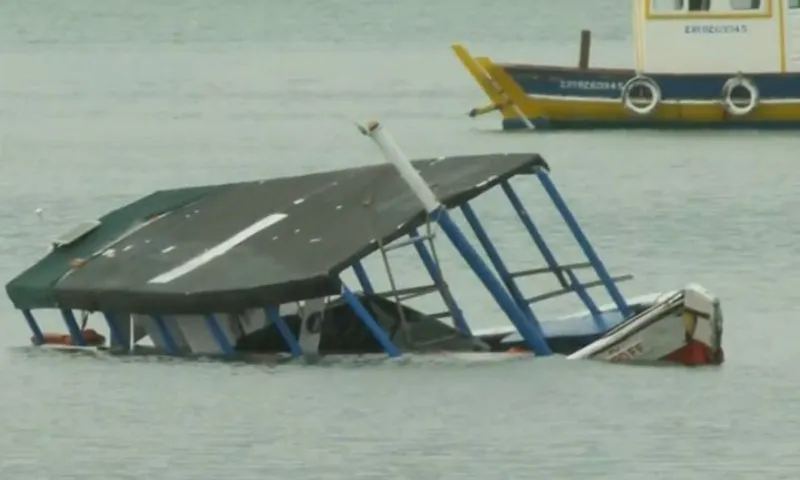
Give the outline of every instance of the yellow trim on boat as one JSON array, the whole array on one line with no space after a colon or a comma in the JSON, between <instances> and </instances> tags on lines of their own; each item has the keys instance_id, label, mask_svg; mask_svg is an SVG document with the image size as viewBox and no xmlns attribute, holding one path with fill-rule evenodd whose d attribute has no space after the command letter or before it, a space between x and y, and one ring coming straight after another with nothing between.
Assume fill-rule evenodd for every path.
<instances>
[{"instance_id":1,"label":"yellow trim on boat","mask_svg":"<svg viewBox=\"0 0 800 480\"><path fill-rule=\"evenodd\" d=\"M780 69L781 73L787 73L786 47L786 38L785 23L786 17L784 5L785 0L777 0L778 2L779 39L780 65Z\"/></svg>"},{"instance_id":2,"label":"yellow trim on boat","mask_svg":"<svg viewBox=\"0 0 800 480\"><path fill-rule=\"evenodd\" d=\"M645 4L645 18L648 20L701 20L706 19L729 20L762 19L767 19L772 18L772 4L773 0L766 0L767 4L765 10L750 14L747 10L740 13L723 13L701 12L673 13L658 13L652 11L652 0L642 0ZM777 0L781 2L784 0Z\"/></svg>"},{"instance_id":3,"label":"yellow trim on boat","mask_svg":"<svg viewBox=\"0 0 800 480\"><path fill-rule=\"evenodd\" d=\"M683 320L685 331L685 333L692 337L694 336L697 326L697 316L695 313L688 310L684 310L683 315Z\"/></svg>"},{"instance_id":4,"label":"yellow trim on boat","mask_svg":"<svg viewBox=\"0 0 800 480\"><path fill-rule=\"evenodd\" d=\"M643 24L642 20L643 14L641 7L641 2L635 1L633 10L635 53L636 70L640 72L644 69L644 33L642 24Z\"/></svg>"},{"instance_id":5,"label":"yellow trim on boat","mask_svg":"<svg viewBox=\"0 0 800 480\"><path fill-rule=\"evenodd\" d=\"M626 110L621 101L548 98L543 96L528 99L519 105L528 118L544 117L554 121L590 121L598 123L628 121L638 118L671 122L692 123L723 123L740 120L730 118L720 103L715 101L687 103L689 102L661 103L651 115L644 117L638 117ZM763 102L750 113L740 119L746 121L762 121L767 122L796 121L800 116L800 102ZM506 116L506 119L514 118Z\"/></svg>"},{"instance_id":6,"label":"yellow trim on boat","mask_svg":"<svg viewBox=\"0 0 800 480\"><path fill-rule=\"evenodd\" d=\"M462 44L454 43L451 48L462 63L488 97L492 104L471 109L470 116L475 116L499 110L504 118L514 119L520 118L520 114L524 114L521 105L531 101L527 95L511 77L506 74L504 69L496 65L488 57L473 57Z\"/></svg>"},{"instance_id":7,"label":"yellow trim on boat","mask_svg":"<svg viewBox=\"0 0 800 480\"><path fill-rule=\"evenodd\" d=\"M462 44L451 44L451 48L467 70L473 77L489 98L493 105L500 106L505 102L501 92L497 91L490 78L486 78L488 72L485 72L485 66L482 66L475 58L471 56L466 48Z\"/></svg>"}]
</instances>

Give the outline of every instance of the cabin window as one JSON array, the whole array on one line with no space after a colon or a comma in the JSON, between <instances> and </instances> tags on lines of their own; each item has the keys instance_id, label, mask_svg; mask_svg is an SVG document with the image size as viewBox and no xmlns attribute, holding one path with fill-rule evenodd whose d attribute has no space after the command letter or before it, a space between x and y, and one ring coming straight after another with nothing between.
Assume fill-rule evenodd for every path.
<instances>
[{"instance_id":1,"label":"cabin window","mask_svg":"<svg viewBox=\"0 0 800 480\"><path fill-rule=\"evenodd\" d=\"M760 10L761 6L762 0L730 0L730 5L732 10L740 11L741 10Z\"/></svg>"},{"instance_id":2,"label":"cabin window","mask_svg":"<svg viewBox=\"0 0 800 480\"><path fill-rule=\"evenodd\" d=\"M669 12L684 11L684 0L652 0L653 11L661 13L665 12Z\"/></svg>"},{"instance_id":3,"label":"cabin window","mask_svg":"<svg viewBox=\"0 0 800 480\"><path fill-rule=\"evenodd\" d=\"M711 2L711 0L689 0L688 5L688 11L709 11Z\"/></svg>"},{"instance_id":4,"label":"cabin window","mask_svg":"<svg viewBox=\"0 0 800 480\"><path fill-rule=\"evenodd\" d=\"M650 0L651 11L657 15L684 14L691 17L693 13L714 15L735 14L740 12L743 14L751 14L755 12L766 12L765 7L769 4L768 0ZM800 8L800 0L789 0L790 8Z\"/></svg>"}]
</instances>

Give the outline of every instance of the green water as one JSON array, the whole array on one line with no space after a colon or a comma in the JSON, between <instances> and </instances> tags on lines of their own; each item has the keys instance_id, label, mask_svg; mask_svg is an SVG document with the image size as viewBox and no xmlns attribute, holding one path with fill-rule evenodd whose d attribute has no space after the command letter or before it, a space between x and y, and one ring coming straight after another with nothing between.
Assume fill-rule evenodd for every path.
<instances>
[{"instance_id":1,"label":"green water","mask_svg":"<svg viewBox=\"0 0 800 480\"><path fill-rule=\"evenodd\" d=\"M255 2L76 0L1 3L0 13L0 271L6 280L44 253L49 240L75 224L156 188L288 174L381 161L374 146L357 133L351 123L379 117L412 156L503 151L537 151L551 162L554 178L613 273L635 272L637 278L623 289L630 296L699 282L723 298L727 363L718 369L632 368L549 360L414 359L401 365L254 366L56 354L23 348L30 334L20 315L4 303L0 331L0 478L19 480L70 479L506 479L555 478L774 479L800 476L798 387L797 303L799 176L796 158L800 140L794 133L626 132L530 134L499 134L497 117L470 121L464 113L486 100L447 47L460 40L477 53L500 59L571 64L576 61L579 29L594 30L593 64L631 65L628 1L397 2L333 1ZM516 269L541 264L508 206L491 197L478 211ZM504 321L460 263L446 272L474 326L493 326ZM520 187L539 223L552 224L556 216L538 192ZM563 227L552 227L549 238L564 259L575 250ZM422 282L418 265L399 258L397 276ZM46 319L48 330L63 329L54 318Z\"/></svg>"}]
</instances>

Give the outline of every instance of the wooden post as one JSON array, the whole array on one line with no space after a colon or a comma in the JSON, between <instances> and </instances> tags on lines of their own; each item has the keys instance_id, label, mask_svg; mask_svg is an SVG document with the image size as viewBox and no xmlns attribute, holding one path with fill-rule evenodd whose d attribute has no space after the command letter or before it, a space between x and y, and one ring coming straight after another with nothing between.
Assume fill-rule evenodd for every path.
<instances>
[{"instance_id":1,"label":"wooden post","mask_svg":"<svg viewBox=\"0 0 800 480\"><path fill-rule=\"evenodd\" d=\"M589 62L591 46L591 31L587 30L582 30L581 33L580 43L579 64L579 69L587 69L589 66Z\"/></svg>"}]
</instances>

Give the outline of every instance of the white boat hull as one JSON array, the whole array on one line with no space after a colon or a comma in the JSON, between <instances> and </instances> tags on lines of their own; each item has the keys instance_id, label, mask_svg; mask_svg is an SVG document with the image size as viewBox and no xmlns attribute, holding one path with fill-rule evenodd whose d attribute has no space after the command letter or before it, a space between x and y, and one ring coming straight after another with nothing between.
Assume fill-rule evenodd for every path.
<instances>
[{"instance_id":1,"label":"white boat hull","mask_svg":"<svg viewBox=\"0 0 800 480\"><path fill-rule=\"evenodd\" d=\"M648 309L615 327L598 340L570 355L568 359L589 359L613 362L646 362L667 361L691 365L713 364L722 363L723 353L721 344L723 317L718 299L699 285L690 285L666 298L661 299Z\"/></svg>"}]
</instances>

